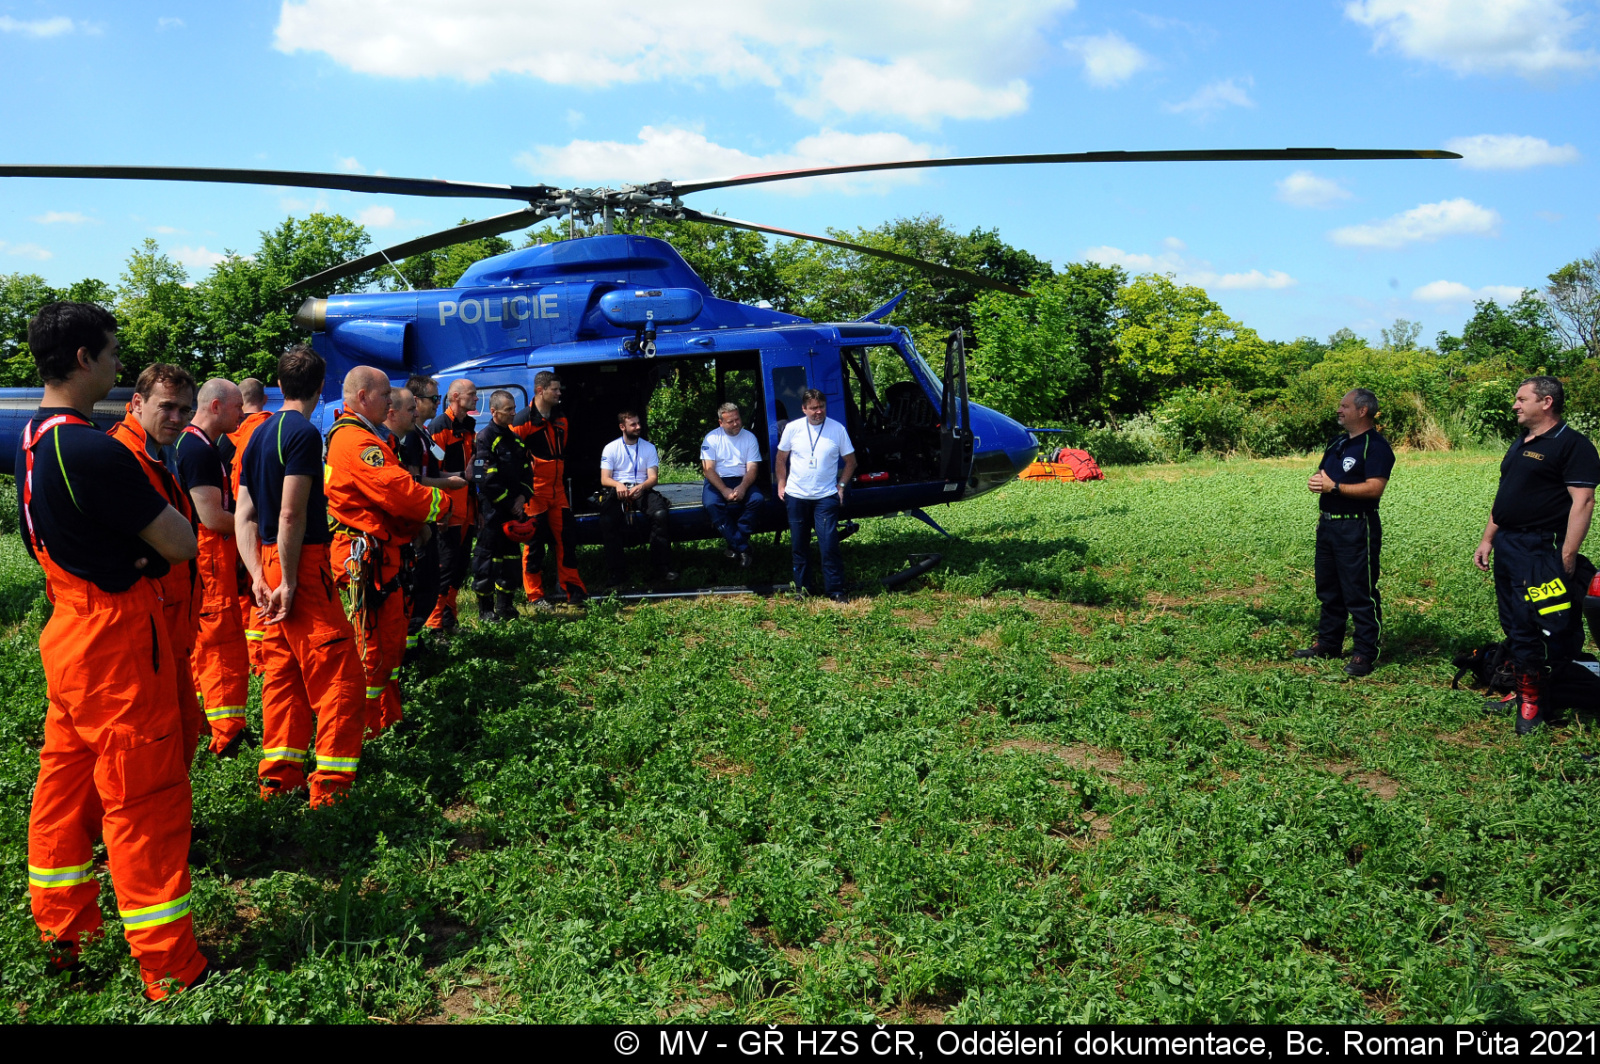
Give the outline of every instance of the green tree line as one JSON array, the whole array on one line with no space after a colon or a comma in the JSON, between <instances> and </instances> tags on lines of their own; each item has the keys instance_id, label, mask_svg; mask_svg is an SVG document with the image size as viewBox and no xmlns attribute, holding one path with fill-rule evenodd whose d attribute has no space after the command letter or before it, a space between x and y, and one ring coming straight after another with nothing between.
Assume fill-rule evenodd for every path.
<instances>
[{"instance_id":1,"label":"green tree line","mask_svg":"<svg viewBox=\"0 0 1600 1064\"><path fill-rule=\"evenodd\" d=\"M1375 345L1346 328L1323 340L1271 341L1227 314L1203 289L1160 274L1131 276L1119 266L1070 262L1060 269L984 229L958 233L937 216L924 215L831 235L987 275L1029 289L1031 298L1007 295L848 250L696 222L620 222L618 228L669 240L718 296L826 321L853 320L905 291L906 297L892 317L936 363L946 335L958 327L967 331L973 397L1029 424L1068 429L1067 439L1091 445L1112 461L1134 461L1199 452L1270 454L1316 448L1337 429L1330 414L1342 390L1359 383L1380 393L1388 432L1417 446L1447 446L1508 433L1508 397L1522 375L1547 371L1568 379L1574 417L1600 421L1600 253L1564 265L1508 306L1480 300L1459 336L1440 332L1431 347L1419 344L1420 325L1398 320ZM129 377L153 361L179 361L203 375L269 376L277 353L300 337L291 319L306 294L451 287L473 262L517 247L568 238L565 225L548 225L515 239L486 238L410 258L318 291L285 294L287 284L367 252L372 239L362 226L338 214L312 214L263 232L253 253L233 252L197 278L148 239L132 250L116 284L89 278L59 290L33 274L0 275L0 385L37 383L26 341L26 321L42 303L63 298L99 302L117 314ZM687 367L677 386L691 394L708 386ZM898 367L885 363L881 372L893 380Z\"/></svg>"}]
</instances>

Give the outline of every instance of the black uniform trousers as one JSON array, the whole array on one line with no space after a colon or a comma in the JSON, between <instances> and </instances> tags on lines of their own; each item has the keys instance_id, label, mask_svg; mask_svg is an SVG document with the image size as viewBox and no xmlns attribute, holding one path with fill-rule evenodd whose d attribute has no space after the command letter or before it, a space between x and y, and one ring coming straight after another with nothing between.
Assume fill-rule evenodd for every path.
<instances>
[{"instance_id":1,"label":"black uniform trousers","mask_svg":"<svg viewBox=\"0 0 1600 1064\"><path fill-rule=\"evenodd\" d=\"M1495 535L1493 572L1500 620L1517 671L1543 677L1571 662L1581 650L1584 637L1581 606L1587 589L1578 585L1578 578L1566 574L1561 558L1563 533L1501 529Z\"/></svg>"},{"instance_id":2,"label":"black uniform trousers","mask_svg":"<svg viewBox=\"0 0 1600 1064\"><path fill-rule=\"evenodd\" d=\"M670 505L660 493L652 489L632 501L632 523L647 522L651 561L654 571L659 574L671 569L671 546L669 524ZM627 545L630 526L630 514L614 490L607 487L600 511L600 525L609 575L613 580L620 581L625 572L624 550Z\"/></svg>"},{"instance_id":3,"label":"black uniform trousers","mask_svg":"<svg viewBox=\"0 0 1600 1064\"><path fill-rule=\"evenodd\" d=\"M1341 514L1323 513L1319 518L1315 551L1315 587L1321 610L1317 644L1337 648L1342 648L1347 622L1353 627L1353 653L1376 661L1381 633L1382 611L1378 587L1382 533L1380 517L1376 511L1368 513Z\"/></svg>"},{"instance_id":4,"label":"black uniform trousers","mask_svg":"<svg viewBox=\"0 0 1600 1064\"><path fill-rule=\"evenodd\" d=\"M507 536L503 529L504 522L510 519L507 515L487 512L478 531L472 559L473 589L478 596L480 612L491 608L496 594L510 595L521 589L521 546Z\"/></svg>"},{"instance_id":5,"label":"black uniform trousers","mask_svg":"<svg viewBox=\"0 0 1600 1064\"><path fill-rule=\"evenodd\" d=\"M446 527L437 525L440 589L458 589L465 583L473 553L473 528L469 525L453 525Z\"/></svg>"},{"instance_id":6,"label":"black uniform trousers","mask_svg":"<svg viewBox=\"0 0 1600 1064\"><path fill-rule=\"evenodd\" d=\"M431 525L431 533L426 543L419 547L413 543L414 558L413 562L408 633L414 635L420 632L438 600L440 588L440 573L439 544L443 529Z\"/></svg>"}]
</instances>

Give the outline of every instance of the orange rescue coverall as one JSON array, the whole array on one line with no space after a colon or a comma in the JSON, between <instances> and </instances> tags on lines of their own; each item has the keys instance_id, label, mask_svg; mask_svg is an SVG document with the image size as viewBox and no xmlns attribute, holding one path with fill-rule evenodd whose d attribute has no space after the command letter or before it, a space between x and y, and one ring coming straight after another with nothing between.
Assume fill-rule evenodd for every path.
<instances>
[{"instance_id":1,"label":"orange rescue coverall","mask_svg":"<svg viewBox=\"0 0 1600 1064\"><path fill-rule=\"evenodd\" d=\"M568 421L558 408L548 420L540 414L536 404L530 403L516 418L512 429L526 444L532 468L533 492L524 512L537 521L534 539L522 548L524 566L523 583L529 601L536 602L544 598L543 571L545 544L549 544L555 557L558 583L566 589L570 601L585 597L587 592L576 567L576 521L566 494L564 471L565 448L568 440Z\"/></svg>"},{"instance_id":2,"label":"orange rescue coverall","mask_svg":"<svg viewBox=\"0 0 1600 1064\"><path fill-rule=\"evenodd\" d=\"M244 627L248 656L251 672L260 676L263 671L261 648L264 631L251 595L246 588L238 596L241 621ZM263 410L248 414L237 429L225 437L232 445L231 483L234 499L238 498L243 455L250 439L256 428L270 417L271 413ZM245 581L241 575L241 585Z\"/></svg>"},{"instance_id":3,"label":"orange rescue coverall","mask_svg":"<svg viewBox=\"0 0 1600 1064\"><path fill-rule=\"evenodd\" d=\"M199 565L202 590L199 634L192 659L205 718L211 729L210 751L221 754L245 728L250 666L237 575L240 565L233 533L218 533L201 524L198 529ZM201 448L201 460L221 462L214 446L202 430L190 424L177 444L181 469L185 458L185 448ZM223 508L232 513L235 497L230 486L223 485Z\"/></svg>"},{"instance_id":4,"label":"orange rescue coverall","mask_svg":"<svg viewBox=\"0 0 1600 1064\"><path fill-rule=\"evenodd\" d=\"M157 579L137 578L123 591L109 591L55 563L35 523L34 464L62 454L61 433L90 433L90 450L106 437L80 414L58 413L29 423L23 434L25 470L21 487L28 542L44 570L52 614L39 639L50 702L28 830L28 877L32 912L44 940L61 943L75 957L82 944L102 931L93 853L95 839L103 838L119 915L150 999L166 997L169 979L187 987L207 968L193 933L188 862L193 797L183 755L177 669ZM52 508L62 520L85 521L69 504ZM70 491L72 478L92 471L61 469Z\"/></svg>"},{"instance_id":5,"label":"orange rescue coverall","mask_svg":"<svg viewBox=\"0 0 1600 1064\"><path fill-rule=\"evenodd\" d=\"M408 619L404 595L399 593L401 550L426 523L450 516L454 503L444 490L421 486L400 463L398 456L362 419L345 414L330 429L326 459L326 485L329 518L335 530L332 558L336 581L349 595L351 620L362 649L366 675L366 730L373 736L401 719L399 672L406 651Z\"/></svg>"},{"instance_id":6,"label":"orange rescue coverall","mask_svg":"<svg viewBox=\"0 0 1600 1064\"><path fill-rule=\"evenodd\" d=\"M199 692L193 668L193 654L199 635L202 592L198 560L171 568L160 581L167 627L177 663L178 693L183 722L185 764L192 763L200 735L209 731L199 700ZM138 460L152 487L198 531L199 524L187 494L164 463L151 457L147 448L148 436L130 412L108 434L129 449Z\"/></svg>"}]
</instances>

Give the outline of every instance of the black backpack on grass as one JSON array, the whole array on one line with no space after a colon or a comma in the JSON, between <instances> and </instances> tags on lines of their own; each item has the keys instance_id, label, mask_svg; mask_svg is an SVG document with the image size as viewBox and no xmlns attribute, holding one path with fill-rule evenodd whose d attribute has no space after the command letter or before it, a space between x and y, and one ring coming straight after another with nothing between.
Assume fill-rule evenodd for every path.
<instances>
[{"instance_id":1,"label":"black backpack on grass","mask_svg":"<svg viewBox=\"0 0 1600 1064\"><path fill-rule=\"evenodd\" d=\"M1492 693L1505 694L1516 689L1516 672L1510 656L1508 644L1503 641L1488 643L1459 652L1451 662L1457 671L1450 687L1458 690L1461 679L1470 673L1469 687L1481 687Z\"/></svg>"}]
</instances>

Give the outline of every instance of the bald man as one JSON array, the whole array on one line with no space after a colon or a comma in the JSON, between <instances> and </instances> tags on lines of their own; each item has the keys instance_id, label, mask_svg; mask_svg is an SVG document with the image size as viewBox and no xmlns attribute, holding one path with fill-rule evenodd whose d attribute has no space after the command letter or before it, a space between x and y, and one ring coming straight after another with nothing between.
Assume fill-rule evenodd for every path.
<instances>
[{"instance_id":1,"label":"bald man","mask_svg":"<svg viewBox=\"0 0 1600 1064\"><path fill-rule=\"evenodd\" d=\"M252 377L241 380L238 385L244 416L238 427L217 441L218 451L229 472L232 497L238 498L240 482L241 458L254 430L271 415L265 408L265 388L261 380ZM263 674L262 643L264 636L263 624L257 618L250 578L242 562L238 568L238 599L248 647L251 671L258 675Z\"/></svg>"},{"instance_id":2,"label":"bald man","mask_svg":"<svg viewBox=\"0 0 1600 1064\"><path fill-rule=\"evenodd\" d=\"M475 501L469 494L467 504L455 512L449 522L441 521L439 527L440 594L433 613L428 618L427 627L446 632L453 631L457 625L457 595L466 578L473 544L473 531L477 520ZM427 427L432 441L443 453L440 463L442 475L467 477L471 467L476 431L477 390L473 381L463 378L451 383L447 392L446 409Z\"/></svg>"},{"instance_id":3,"label":"bald man","mask_svg":"<svg viewBox=\"0 0 1600 1064\"><path fill-rule=\"evenodd\" d=\"M199 569L202 584L199 633L192 656L200 702L211 731L210 750L221 757L233 758L247 738L245 713L248 693L249 661L244 621L238 593L239 558L234 537L234 493L229 473L217 443L238 429L244 415L242 390L227 379L216 378L206 381L198 390L196 414L175 445L178 474L198 517Z\"/></svg>"},{"instance_id":4,"label":"bald man","mask_svg":"<svg viewBox=\"0 0 1600 1064\"><path fill-rule=\"evenodd\" d=\"M332 560L335 579L344 592L366 672L365 732L369 737L400 721L402 710L398 677L406 648L407 614L401 589L401 550L427 522L449 517L454 508L445 485L427 486L413 479L378 431L391 414L393 391L384 373L372 367L356 367L347 374L343 387L343 412L329 432L326 459L326 486L329 518L334 531Z\"/></svg>"}]
</instances>

